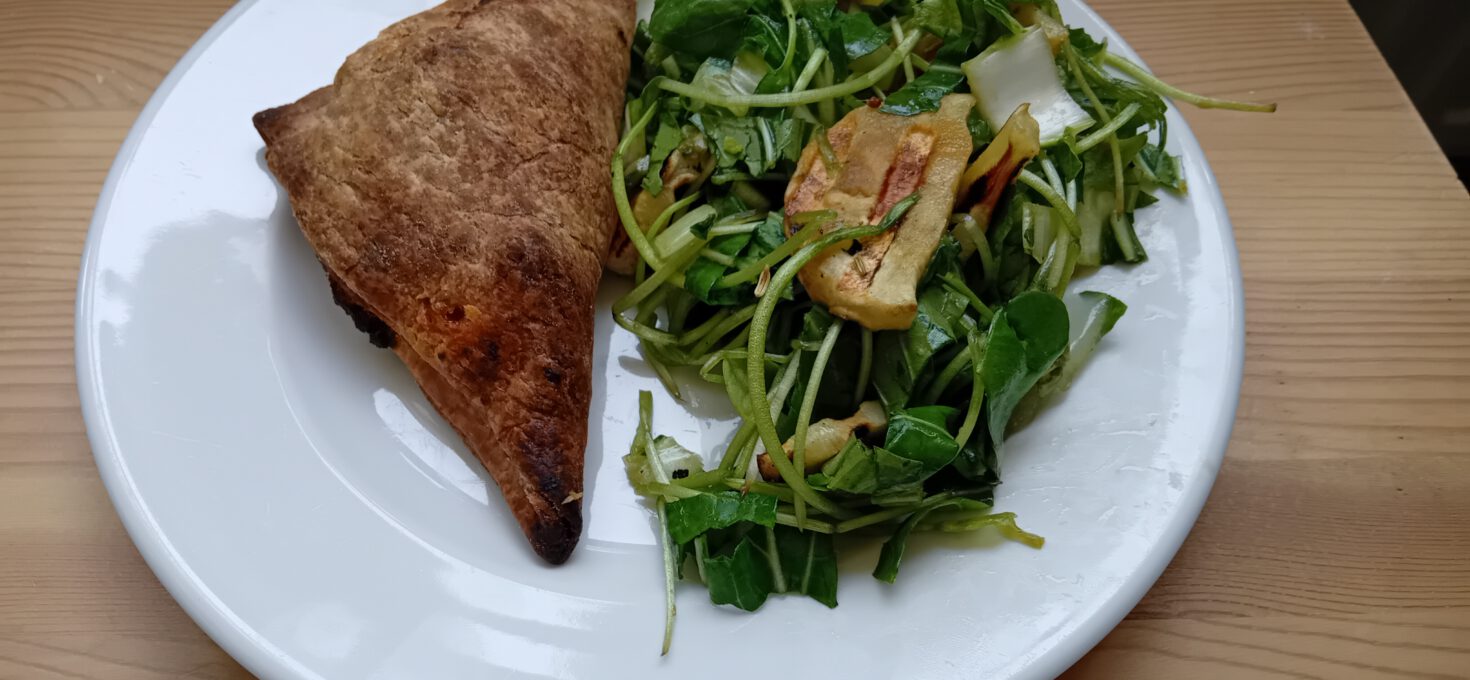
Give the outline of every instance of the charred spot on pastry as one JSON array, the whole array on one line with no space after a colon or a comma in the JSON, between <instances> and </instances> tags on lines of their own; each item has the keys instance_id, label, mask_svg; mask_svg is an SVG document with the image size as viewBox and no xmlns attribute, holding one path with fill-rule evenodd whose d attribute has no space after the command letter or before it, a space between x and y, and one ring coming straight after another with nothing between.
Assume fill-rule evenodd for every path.
<instances>
[{"instance_id":1,"label":"charred spot on pastry","mask_svg":"<svg viewBox=\"0 0 1470 680\"><path fill-rule=\"evenodd\" d=\"M558 385L562 382L563 375L554 369L550 368L545 368L543 371L544 376L549 383L553 385Z\"/></svg>"},{"instance_id":2,"label":"charred spot on pastry","mask_svg":"<svg viewBox=\"0 0 1470 680\"><path fill-rule=\"evenodd\" d=\"M542 454L527 460L531 477L540 493L548 497L557 498L564 496L563 479L563 468L559 460L553 460L548 456L544 455L547 450L543 449ZM521 448L524 455L534 451L536 447L523 444Z\"/></svg>"},{"instance_id":3,"label":"charred spot on pastry","mask_svg":"<svg viewBox=\"0 0 1470 680\"><path fill-rule=\"evenodd\" d=\"M526 287L526 294L549 300L553 300L575 294L575 289L568 278L553 274L562 268L562 259L556 254L556 246L549 242L544 234L532 232L506 244L505 249L509 266L519 284Z\"/></svg>"},{"instance_id":4,"label":"charred spot on pastry","mask_svg":"<svg viewBox=\"0 0 1470 680\"><path fill-rule=\"evenodd\" d=\"M505 352L502 347L500 336L492 336L452 349L457 361L462 362L471 373L473 379L489 382L499 379L502 373L502 356Z\"/></svg>"},{"instance_id":5,"label":"charred spot on pastry","mask_svg":"<svg viewBox=\"0 0 1470 680\"><path fill-rule=\"evenodd\" d=\"M268 141L274 138L276 130L276 125L286 114L291 106L285 105L259 111L252 118L252 122L257 131Z\"/></svg>"},{"instance_id":6,"label":"charred spot on pastry","mask_svg":"<svg viewBox=\"0 0 1470 680\"><path fill-rule=\"evenodd\" d=\"M465 318L465 311L463 307L456 304L445 313L445 319L451 322L457 323Z\"/></svg>"},{"instance_id":7,"label":"charred spot on pastry","mask_svg":"<svg viewBox=\"0 0 1470 680\"><path fill-rule=\"evenodd\" d=\"M537 517L529 528L528 534L534 550L545 560L554 565L562 564L569 558L579 539L582 527L581 502L576 501L559 505L558 510L552 517Z\"/></svg>"},{"instance_id":8,"label":"charred spot on pastry","mask_svg":"<svg viewBox=\"0 0 1470 680\"><path fill-rule=\"evenodd\" d=\"M392 348L396 343L396 334L387 323L357 302L355 297L343 287L336 277L328 275L329 283L334 302L347 313L358 330L367 334L371 343L380 348Z\"/></svg>"}]
</instances>

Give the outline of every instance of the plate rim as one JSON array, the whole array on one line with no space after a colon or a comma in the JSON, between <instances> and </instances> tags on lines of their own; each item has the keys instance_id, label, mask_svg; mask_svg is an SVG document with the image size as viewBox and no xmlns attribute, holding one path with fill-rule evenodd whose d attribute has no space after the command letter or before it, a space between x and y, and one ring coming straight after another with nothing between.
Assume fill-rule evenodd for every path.
<instances>
[{"instance_id":1,"label":"plate rim","mask_svg":"<svg viewBox=\"0 0 1470 680\"><path fill-rule=\"evenodd\" d=\"M240 0L216 20L179 59L142 107L114 157L90 219L79 268L74 309L74 361L80 405L91 452L111 502L131 541L166 591L211 640L251 673L259 677L321 678L319 674L298 663L238 619L191 570L156 523L135 488L114 437L98 373L97 346L88 324L92 317L102 233L119 185L154 120L181 80L222 35L260 0Z\"/></svg>"},{"instance_id":2,"label":"plate rim","mask_svg":"<svg viewBox=\"0 0 1470 680\"><path fill-rule=\"evenodd\" d=\"M103 230L119 185L158 113L182 79L225 32L260 0L240 0L211 25L174 65L143 106L113 160L89 222L78 274L74 307L74 361L80 406L91 451L109 498L130 539L167 592L212 641L253 674L262 677L320 678L320 674L301 664L238 618L183 561L138 495L114 437L98 370L98 347L90 330ZM1191 198L1211 205L1218 224L1227 290L1224 296L1230 335L1225 362L1226 383L1213 437L1205 443L1204 465L1179 497L1175 518L1140 559L1140 567L1127 575L1118 589L1056 646L1019 669L1023 677L1053 677L1067 670L1093 648L1130 613L1163 573L1193 529L1218 476L1234 427L1242 390L1245 346L1245 310L1244 285L1234 231L1213 167L1181 110L1189 151L1198 154L1206 186L1191 187ZM1082 13L1119 36L1118 46L1149 70L1123 36L1084 0L1075 0ZM1169 99L1171 108L1182 109Z\"/></svg>"}]
</instances>

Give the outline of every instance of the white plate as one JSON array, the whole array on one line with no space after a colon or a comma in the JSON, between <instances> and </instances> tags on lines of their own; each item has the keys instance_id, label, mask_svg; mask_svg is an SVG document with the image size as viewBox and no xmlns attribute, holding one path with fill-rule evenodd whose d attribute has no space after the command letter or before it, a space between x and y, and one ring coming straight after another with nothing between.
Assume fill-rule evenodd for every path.
<instances>
[{"instance_id":1,"label":"white plate","mask_svg":"<svg viewBox=\"0 0 1470 680\"><path fill-rule=\"evenodd\" d=\"M683 585L673 655L660 660L661 576L650 515L630 494L619 461L632 436L638 388L656 391L656 430L710 451L731 431L718 397L686 409L665 396L604 307L622 286L605 285L599 316L584 539L569 564L551 569L533 556L486 474L432 409L390 352L374 349L331 302L325 281L263 159L250 114L294 99L331 79L343 58L388 23L431 5L425 0L259 0L235 6L185 57L144 110L107 180L89 236L78 296L77 364L84 411L100 471L127 529L164 585L211 637L259 676L296 678L745 677L756 659L790 677L1028 678L1054 676L1075 661L1126 614L1165 567L1193 523L1217 472L1237 404L1243 344L1241 287L1231 233L1213 177L1185 121L1170 113L1170 149L1182 156L1192 194L1140 212L1139 232L1153 259L1133 269L1108 268L1075 286L1109 291L1131 308L1064 400L1010 441L997 505L1049 540L1042 551L1013 544L919 540L894 587L869 577L878 546L843 553L840 607L831 611L806 598L775 598L754 615L711 606L700 586ZM1064 0L1066 18L1125 46L1088 8Z\"/></svg>"}]
</instances>

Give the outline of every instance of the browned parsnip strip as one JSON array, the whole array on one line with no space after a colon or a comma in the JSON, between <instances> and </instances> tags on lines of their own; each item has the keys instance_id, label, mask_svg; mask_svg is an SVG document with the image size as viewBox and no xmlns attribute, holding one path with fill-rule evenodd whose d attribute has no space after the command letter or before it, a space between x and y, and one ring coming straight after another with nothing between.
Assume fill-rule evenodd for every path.
<instances>
[{"instance_id":1,"label":"browned parsnip strip","mask_svg":"<svg viewBox=\"0 0 1470 680\"><path fill-rule=\"evenodd\" d=\"M811 473L820 469L822 465L836 455L852 436L864 437L883 434L887 427L887 416L879 401L867 401L862 403L856 413L845 419L824 418L811 424L807 432L804 461L805 472ZM757 460L761 476L769 481L780 480L780 474L766 453L761 453ZM791 458L795 442L793 437L783 443L783 450L787 458Z\"/></svg>"},{"instance_id":2,"label":"browned parsnip strip","mask_svg":"<svg viewBox=\"0 0 1470 680\"><path fill-rule=\"evenodd\" d=\"M1012 185L1022 168L1040 153L1039 126L1029 112L1029 105L1022 104L1010 117L981 155L965 171L960 182L958 206L970 205L968 211L982 230L986 230L996 206L1005 190Z\"/></svg>"},{"instance_id":3,"label":"browned parsnip strip","mask_svg":"<svg viewBox=\"0 0 1470 680\"><path fill-rule=\"evenodd\" d=\"M812 261L799 275L811 298L826 305L835 315L855 321L870 330L903 329L912 324L917 308L915 288L944 232L971 143L966 121L975 101L968 95L946 95L938 111L907 117L884 113L870 107L856 108L828 131L828 141L840 164L833 168L821 161L819 145L813 141L804 151L786 192L786 218L811 210L832 210L839 216L834 225L876 224L897 201L917 192L920 198L897 228L857 244L838 244Z\"/></svg>"}]
</instances>

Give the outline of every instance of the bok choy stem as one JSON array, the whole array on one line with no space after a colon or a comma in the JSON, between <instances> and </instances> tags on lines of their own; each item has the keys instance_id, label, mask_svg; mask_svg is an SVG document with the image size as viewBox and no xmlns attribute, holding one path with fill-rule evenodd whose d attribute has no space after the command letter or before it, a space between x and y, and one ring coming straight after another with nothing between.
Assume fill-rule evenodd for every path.
<instances>
[{"instance_id":1,"label":"bok choy stem","mask_svg":"<svg viewBox=\"0 0 1470 680\"><path fill-rule=\"evenodd\" d=\"M716 225L709 229L708 234L709 238L714 238L720 236L753 233L762 222L758 221L729 225Z\"/></svg>"},{"instance_id":2,"label":"bok choy stem","mask_svg":"<svg viewBox=\"0 0 1470 680\"><path fill-rule=\"evenodd\" d=\"M701 492L685 485L678 484L681 480L671 480L668 483L656 482L649 483L647 488L651 491L665 498L671 497L675 500L700 496Z\"/></svg>"},{"instance_id":3,"label":"bok choy stem","mask_svg":"<svg viewBox=\"0 0 1470 680\"><path fill-rule=\"evenodd\" d=\"M965 418L956 437L957 444L962 448L967 443L969 438L973 433L978 422L984 397L984 385L977 365L976 365L969 404L967 408Z\"/></svg>"},{"instance_id":4,"label":"bok choy stem","mask_svg":"<svg viewBox=\"0 0 1470 680\"><path fill-rule=\"evenodd\" d=\"M720 473L722 477L729 477L736 468L735 464L738 460L742 451L746 446L756 435L753 423L747 419L742 418L742 422L722 457L721 462L716 471Z\"/></svg>"},{"instance_id":5,"label":"bok choy stem","mask_svg":"<svg viewBox=\"0 0 1470 680\"><path fill-rule=\"evenodd\" d=\"M755 313L756 305L750 305L739 310L727 318L698 340L691 350L696 354L702 354L707 351L728 333L736 328L745 324Z\"/></svg>"},{"instance_id":6,"label":"bok choy stem","mask_svg":"<svg viewBox=\"0 0 1470 680\"><path fill-rule=\"evenodd\" d=\"M1142 108L1135 102L1129 104L1112 119L1102 127L1078 141L1075 149L1076 153L1081 154L1108 140Z\"/></svg>"},{"instance_id":7,"label":"bok choy stem","mask_svg":"<svg viewBox=\"0 0 1470 680\"><path fill-rule=\"evenodd\" d=\"M747 362L747 379L752 404L747 417L754 419L761 440L768 452L774 452L769 457L788 486L812 506L834 517L843 518L851 515L850 511L835 504L810 487L806 482L804 472L797 471L790 460L779 454L781 443L770 409L770 403L765 393L765 364L762 357L772 316L783 292L789 287L800 269L831 245L878 234L891 225L882 224L843 228L821 236L805 246L783 264L772 277L768 290L757 305L757 310L751 322ZM921 35L917 30L913 35Z\"/></svg>"},{"instance_id":8,"label":"bok choy stem","mask_svg":"<svg viewBox=\"0 0 1470 680\"><path fill-rule=\"evenodd\" d=\"M901 44L905 38L905 34L897 17L890 20L890 25L894 38L895 44ZM903 61L903 66L906 82L912 82L915 78L915 73L912 55L908 55ZM915 28L916 32L921 29Z\"/></svg>"},{"instance_id":9,"label":"bok choy stem","mask_svg":"<svg viewBox=\"0 0 1470 680\"><path fill-rule=\"evenodd\" d=\"M754 493L758 493L777 497L779 501L789 503L794 502L795 496L788 487L761 481L747 481L728 477L725 481L726 486L735 490L747 490Z\"/></svg>"},{"instance_id":10,"label":"bok choy stem","mask_svg":"<svg viewBox=\"0 0 1470 680\"><path fill-rule=\"evenodd\" d=\"M1278 109L1276 103L1256 103L1208 97L1183 90L1169 84L1158 78L1139 65L1113 52L1104 52L1104 63L1121 71L1159 95L1189 103L1199 108L1223 109L1250 112L1274 112Z\"/></svg>"},{"instance_id":11,"label":"bok choy stem","mask_svg":"<svg viewBox=\"0 0 1470 680\"><path fill-rule=\"evenodd\" d=\"M703 248L700 252L700 256L727 267L734 266L735 260L732 256L724 254L710 248Z\"/></svg>"},{"instance_id":12,"label":"bok choy stem","mask_svg":"<svg viewBox=\"0 0 1470 680\"><path fill-rule=\"evenodd\" d=\"M913 49L925 31L915 30L909 34L885 60L863 75L840 83L798 92L764 94L736 95L717 92L675 80L659 80L656 86L667 91L696 100L728 108L752 107L759 108L784 107L825 102L862 91L876 84L897 68Z\"/></svg>"},{"instance_id":13,"label":"bok choy stem","mask_svg":"<svg viewBox=\"0 0 1470 680\"><path fill-rule=\"evenodd\" d=\"M783 61L779 68L780 71L789 68L792 64L795 56L797 36L797 15L792 0L781 0L782 11L787 24L787 39Z\"/></svg>"},{"instance_id":14,"label":"bok choy stem","mask_svg":"<svg viewBox=\"0 0 1470 680\"><path fill-rule=\"evenodd\" d=\"M677 612L675 589L677 577L675 549L668 528L666 501L661 497L655 503L660 526L664 575L664 585L666 602L665 613L665 624L660 656L667 656L671 646L674 623Z\"/></svg>"},{"instance_id":15,"label":"bok choy stem","mask_svg":"<svg viewBox=\"0 0 1470 680\"><path fill-rule=\"evenodd\" d=\"M972 358L971 354L966 350L962 349L938 374L927 389L920 403L937 403L939 398L958 375L962 371L970 367Z\"/></svg>"},{"instance_id":16,"label":"bok choy stem","mask_svg":"<svg viewBox=\"0 0 1470 680\"><path fill-rule=\"evenodd\" d=\"M800 92L806 89L810 84L812 80L825 62L828 52L825 48L818 47L812 53L803 69L798 76L792 88L792 92Z\"/></svg>"},{"instance_id":17,"label":"bok choy stem","mask_svg":"<svg viewBox=\"0 0 1470 680\"><path fill-rule=\"evenodd\" d=\"M831 522L815 519L807 518L804 523L804 530L815 531L819 533L832 534L837 533L834 526ZM783 525L797 527L797 521L794 515L777 511L776 516L776 522Z\"/></svg>"},{"instance_id":18,"label":"bok choy stem","mask_svg":"<svg viewBox=\"0 0 1470 680\"><path fill-rule=\"evenodd\" d=\"M1068 231L1075 239L1080 237L1081 229L1075 214L1068 205L1065 198L1056 192L1047 181L1028 170L1022 169L1017 176L1018 181L1037 192L1057 211Z\"/></svg>"},{"instance_id":19,"label":"bok choy stem","mask_svg":"<svg viewBox=\"0 0 1470 680\"><path fill-rule=\"evenodd\" d=\"M766 542L765 554L772 573L775 592L785 592L787 588L786 580L776 543L774 527L764 527Z\"/></svg>"},{"instance_id":20,"label":"bok choy stem","mask_svg":"<svg viewBox=\"0 0 1470 680\"><path fill-rule=\"evenodd\" d=\"M682 346L688 346L704 338L731 316L732 312L728 309L723 309L713 314L698 326L684 332L678 336L678 344Z\"/></svg>"},{"instance_id":21,"label":"bok choy stem","mask_svg":"<svg viewBox=\"0 0 1470 680\"><path fill-rule=\"evenodd\" d=\"M791 360L787 365L782 367L777 383L768 394L769 408L766 412L773 421L783 409L800 373L803 354L802 350L794 350L791 356ZM744 463L747 468L747 478L754 478L756 473L755 466L750 466L747 458Z\"/></svg>"},{"instance_id":22,"label":"bok choy stem","mask_svg":"<svg viewBox=\"0 0 1470 680\"><path fill-rule=\"evenodd\" d=\"M973 375L971 395L966 411L966 416L956 437L957 444L962 450L978 424L985 391L982 372L985 357L988 335L982 335L978 329L972 329L969 334L969 344L965 351L970 355Z\"/></svg>"},{"instance_id":23,"label":"bok choy stem","mask_svg":"<svg viewBox=\"0 0 1470 680\"><path fill-rule=\"evenodd\" d=\"M834 97L825 97L817 102L818 118L823 126L830 126L834 124L836 115ZM834 85L835 71L835 65L830 59L824 61L818 75L819 90L823 90Z\"/></svg>"},{"instance_id":24,"label":"bok choy stem","mask_svg":"<svg viewBox=\"0 0 1470 680\"><path fill-rule=\"evenodd\" d=\"M611 164L614 197L617 210L625 232L640 256L652 269L659 270L663 264L653 251L652 245L639 224L630 204L627 191L623 157L634 139L640 137L659 109L657 101L631 127L629 131L622 139L612 157Z\"/></svg>"},{"instance_id":25,"label":"bok choy stem","mask_svg":"<svg viewBox=\"0 0 1470 680\"><path fill-rule=\"evenodd\" d=\"M699 578L702 582L707 582L705 571L705 561L708 556L708 537L705 535L699 535L694 541L696 565Z\"/></svg>"},{"instance_id":26,"label":"bok choy stem","mask_svg":"<svg viewBox=\"0 0 1470 680\"><path fill-rule=\"evenodd\" d=\"M682 400L682 395L677 384L667 366L669 358L664 354L667 346L650 343L646 345L640 344L639 350L644 356L645 361L654 369L655 373L668 392L677 400ZM656 316L658 307L663 304L668 295L669 287L661 287L657 293L644 301L635 317L635 322L641 325L645 325Z\"/></svg>"},{"instance_id":27,"label":"bok choy stem","mask_svg":"<svg viewBox=\"0 0 1470 680\"><path fill-rule=\"evenodd\" d=\"M637 304L653 293L696 259L705 243L703 239L697 239L671 254L669 262L663 268L656 268L656 272L612 305L613 315L618 315ZM678 338L669 333L671 338Z\"/></svg>"},{"instance_id":28,"label":"bok choy stem","mask_svg":"<svg viewBox=\"0 0 1470 680\"><path fill-rule=\"evenodd\" d=\"M1057 170L1054 163L1050 159L1043 156L1040 161L1045 177L1054 190L1059 194L1065 194L1065 189L1063 183Z\"/></svg>"},{"instance_id":29,"label":"bok choy stem","mask_svg":"<svg viewBox=\"0 0 1470 680\"><path fill-rule=\"evenodd\" d=\"M621 314L614 314L614 321L621 327L633 334L641 340L655 344L673 345L677 343L677 337L665 331L640 323Z\"/></svg>"},{"instance_id":30,"label":"bok choy stem","mask_svg":"<svg viewBox=\"0 0 1470 680\"><path fill-rule=\"evenodd\" d=\"M960 493L953 491L947 491L928 496L918 503L885 509L857 517L837 522L834 526L836 533L845 533L861 528L885 522L908 515L913 512L938 505L956 497Z\"/></svg>"},{"instance_id":31,"label":"bok choy stem","mask_svg":"<svg viewBox=\"0 0 1470 680\"><path fill-rule=\"evenodd\" d=\"M652 240L670 223L678 212L686 208L695 201L703 196L696 192L676 201L661 212L646 232L646 238Z\"/></svg>"},{"instance_id":32,"label":"bok choy stem","mask_svg":"<svg viewBox=\"0 0 1470 680\"><path fill-rule=\"evenodd\" d=\"M1064 48L1067 59L1081 88L1107 127L1111 126L1113 120L1110 113L1088 83L1088 69L1084 68L1071 44L1067 43ZM1125 189L1121 151L1115 130L1104 138L1108 142L1114 169L1115 214L1120 214L1123 209ZM1073 232L1074 237L1080 238L1079 232ZM1092 72L1096 73L1096 69L1092 68Z\"/></svg>"},{"instance_id":33,"label":"bok choy stem","mask_svg":"<svg viewBox=\"0 0 1470 680\"><path fill-rule=\"evenodd\" d=\"M804 226L780 245L755 262L722 277L717 284L719 288L733 287L756 280L765 269L779 262L821 232L824 222L820 221L813 221Z\"/></svg>"},{"instance_id":34,"label":"bok choy stem","mask_svg":"<svg viewBox=\"0 0 1470 680\"><path fill-rule=\"evenodd\" d=\"M1046 540L1042 537L1025 531L1015 523L1016 513L1004 512L985 515L965 520L949 520L936 523L932 528L942 532L964 532L973 531L989 526L994 526L1008 539L1016 541L1033 548L1041 548Z\"/></svg>"},{"instance_id":35,"label":"bok choy stem","mask_svg":"<svg viewBox=\"0 0 1470 680\"><path fill-rule=\"evenodd\" d=\"M814 360L798 414L794 433L792 458L796 470L804 475L806 442L811 418L826 367L844 324L841 319L834 319L827 330ZM797 521L797 529L801 529L806 516L806 506L803 498L797 497L794 504Z\"/></svg>"},{"instance_id":36,"label":"bok choy stem","mask_svg":"<svg viewBox=\"0 0 1470 680\"><path fill-rule=\"evenodd\" d=\"M660 655L666 656L670 649L676 612L675 586L677 577L675 548L668 528L667 501L661 494L655 502L660 529L666 605L665 610L665 626ZM651 425L652 411L652 394L646 390L639 393L639 422L635 435L635 444L641 444L648 459L648 464L658 482L666 484L669 480L669 475L663 468L660 458L654 449Z\"/></svg>"},{"instance_id":37,"label":"bok choy stem","mask_svg":"<svg viewBox=\"0 0 1470 680\"><path fill-rule=\"evenodd\" d=\"M938 279L943 285L965 298L969 304L979 315L984 322L988 323L994 315L993 311L981 301L977 295L962 281L955 275L951 273Z\"/></svg>"}]
</instances>

